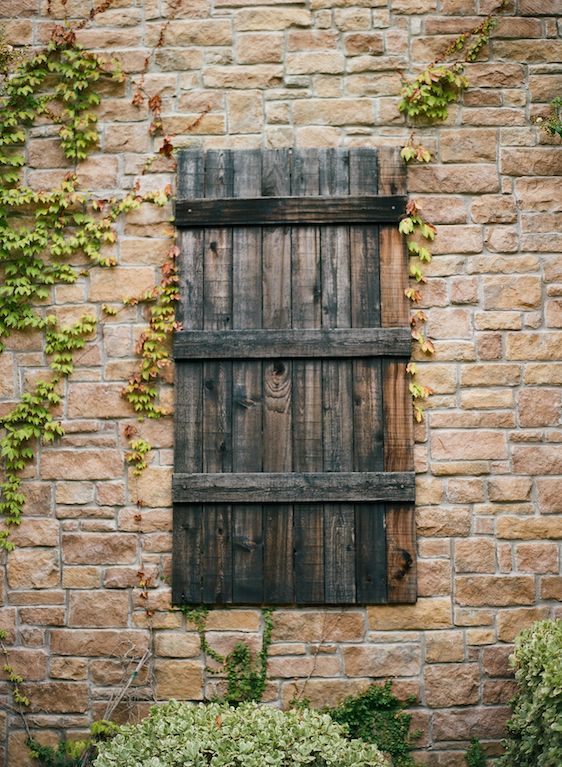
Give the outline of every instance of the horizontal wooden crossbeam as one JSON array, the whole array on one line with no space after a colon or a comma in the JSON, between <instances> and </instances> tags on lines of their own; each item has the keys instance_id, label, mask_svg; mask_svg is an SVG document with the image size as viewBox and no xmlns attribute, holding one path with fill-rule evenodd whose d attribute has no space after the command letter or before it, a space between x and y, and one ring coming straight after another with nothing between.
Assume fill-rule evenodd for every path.
<instances>
[{"instance_id":1,"label":"horizontal wooden crossbeam","mask_svg":"<svg viewBox=\"0 0 562 767\"><path fill-rule=\"evenodd\" d=\"M227 359L320 358L394 356L408 357L411 351L411 334L407 328L352 328L348 329L315 329L201 331L197 330L181 331L174 335L174 358L178 360L185 359Z\"/></svg>"},{"instance_id":2,"label":"horizontal wooden crossbeam","mask_svg":"<svg viewBox=\"0 0 562 767\"><path fill-rule=\"evenodd\" d=\"M373 223L397 223L405 213L407 197L399 195L392 196L292 197L272 197L241 199L234 198L178 200L175 207L175 223L177 227L216 227L309 224L350 224Z\"/></svg>"},{"instance_id":3,"label":"horizontal wooden crossbeam","mask_svg":"<svg viewBox=\"0 0 562 767\"><path fill-rule=\"evenodd\" d=\"M370 502L381 501L392 502L413 502L415 498L414 482L415 478L414 472L339 472L317 473L265 473L213 473L175 474L173 478L173 498L175 502L186 503L263 503Z\"/></svg>"}]
</instances>

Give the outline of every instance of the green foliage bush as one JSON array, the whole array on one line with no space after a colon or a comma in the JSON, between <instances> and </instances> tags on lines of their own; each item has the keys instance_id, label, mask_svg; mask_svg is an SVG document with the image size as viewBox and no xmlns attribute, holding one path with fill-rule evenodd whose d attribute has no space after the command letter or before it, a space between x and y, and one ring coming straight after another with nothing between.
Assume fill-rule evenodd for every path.
<instances>
[{"instance_id":1,"label":"green foliage bush","mask_svg":"<svg viewBox=\"0 0 562 767\"><path fill-rule=\"evenodd\" d=\"M98 720L91 725L91 735L88 739L75 741L67 740L62 740L56 748L42 744L33 738L28 739L27 744L30 755L39 767L91 767L96 754L99 743L114 736L118 728L115 724L106 720Z\"/></svg>"},{"instance_id":2,"label":"green foliage bush","mask_svg":"<svg viewBox=\"0 0 562 767\"><path fill-rule=\"evenodd\" d=\"M118 735L109 742L100 745L95 767L200 767L211 764L215 767L298 767L304 765L321 767L389 767L386 760L375 745L356 740L346 740L342 727L332 721L328 715L312 710L291 710L286 712L253 703L244 703L235 708L217 703L193 705L174 702L152 708L151 715L138 724L122 726Z\"/></svg>"},{"instance_id":3,"label":"green foliage bush","mask_svg":"<svg viewBox=\"0 0 562 767\"><path fill-rule=\"evenodd\" d=\"M465 755L465 760L468 767L486 767L487 762L485 754L478 738L472 738L468 749Z\"/></svg>"},{"instance_id":4,"label":"green foliage bush","mask_svg":"<svg viewBox=\"0 0 562 767\"><path fill-rule=\"evenodd\" d=\"M560 767L562 763L562 620L544 620L536 623L517 637L512 661L516 669L515 675L518 686L518 690L512 702L513 713L508 725L509 738L505 741L506 752L500 761L501 767Z\"/></svg>"},{"instance_id":5,"label":"green foliage bush","mask_svg":"<svg viewBox=\"0 0 562 767\"><path fill-rule=\"evenodd\" d=\"M404 713L403 709L412 701L403 702L398 700L392 691L392 683L388 682L383 685L373 685L360 695L348 698L336 708L329 711L333 720L346 726L350 737L358 738L376 745L386 754L390 756L393 767L414 767L415 763L411 755L411 743L416 734L409 734L411 715Z\"/></svg>"}]
</instances>

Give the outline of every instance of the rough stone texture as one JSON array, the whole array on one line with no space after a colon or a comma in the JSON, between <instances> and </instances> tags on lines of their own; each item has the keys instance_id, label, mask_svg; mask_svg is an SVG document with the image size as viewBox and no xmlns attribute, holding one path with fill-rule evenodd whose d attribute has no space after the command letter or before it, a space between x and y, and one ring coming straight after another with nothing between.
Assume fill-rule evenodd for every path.
<instances>
[{"instance_id":1,"label":"rough stone texture","mask_svg":"<svg viewBox=\"0 0 562 767\"><path fill-rule=\"evenodd\" d=\"M418 601L415 605L276 610L266 701L286 705L296 695L322 707L364 690L373 679L393 678L400 694L417 696L413 720L423 731L415 758L434 767L463 767L465 742L472 734L485 740L492 755L503 732L513 685L507 662L516 633L536 619L560 613L562 509L561 387L562 383L561 146L535 123L559 90L557 8L551 0L520 0L516 12L509 5L480 60L465 66L471 86L443 125L416 128L416 138L431 150L433 163L408 168L408 190L438 230L421 300L438 353L420 365L420 379L434 390L424 424L416 428L418 567ZM138 681L147 698L152 677L157 697L198 700L224 689L224 679L206 675L195 627L170 608L172 419L138 425L120 392L135 366L135 346L145 324L142 307L121 307L122 297L140 294L154 283L170 243L172 208L144 204L128 216L118 242L105 250L120 263L114 271L90 269L74 284L54 288L53 309L61 318L78 319L86 306L101 319L103 302L119 309L81 353L60 414L67 436L54 446L42 446L38 470L26 469L27 508L23 524L11 533L16 548L0 571L0 627L6 630L14 666L25 676L42 742L55 743L63 732L83 732L150 645L155 654L153 668L142 668ZM141 83L147 96L161 95L163 126L176 146L253 148L404 145L411 131L396 108L403 75L420 71L457 34L478 23L492 4L450 0L310 0L201 0L134 3L116 0L78 33L82 44L119 59L132 84L100 83L100 148L76 170L82 186L107 199L133 187L155 191L174 181L173 163L158 153L163 137L151 134L149 104L132 105L132 95ZM44 2L0 0L0 20L10 44L31 45L47 42L53 23L84 17L90 6L78 0ZM42 374L45 364L38 334L16 333L0 357L0 416L7 412L26 386ZM46 118L30 140L28 183L38 190L60 179L71 169ZM208 620L213 646L225 652L242 639L259 651L262 617L259 609L211 610ZM0 758L10 767L31 765L19 720L0 722ZM153 446L149 469L138 480L126 466L127 429L133 425ZM170 368L162 404L173 406Z\"/></svg>"}]
</instances>

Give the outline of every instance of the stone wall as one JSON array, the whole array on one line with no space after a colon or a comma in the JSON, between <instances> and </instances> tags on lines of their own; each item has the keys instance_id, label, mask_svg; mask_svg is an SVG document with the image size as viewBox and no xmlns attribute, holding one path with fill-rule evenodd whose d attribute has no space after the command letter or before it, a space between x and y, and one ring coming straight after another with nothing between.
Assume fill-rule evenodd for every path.
<instances>
[{"instance_id":1,"label":"stone wall","mask_svg":"<svg viewBox=\"0 0 562 767\"><path fill-rule=\"evenodd\" d=\"M277 610L266 699L286 704L298 694L321 706L363 689L372 680L394 679L397 692L417 696L414 723L420 730L418 761L430 765L461 767L468 737L479 736L495 754L514 687L506 662L516 633L536 619L561 613L562 430L560 426L562 367L561 147L532 122L561 89L562 57L554 0L514 0L493 34L493 42L466 71L471 86L443 126L418 129L417 136L436 156L432 165L409 169L409 191L439 230L423 296L437 355L422 366L422 380L434 389L424 424L417 427L419 601L412 606L340 610ZM163 126L177 147L402 146L410 132L396 109L402 74L419 72L455 35L472 27L494 5L488 0L305 0L116 0L78 34L84 46L118 58L129 78L123 85L103 85L100 149L78 169L84 184L102 197L134 186L158 190L174 180L173 162L155 153L163 138L150 135L147 97L161 94ZM105 712L108 698L122 681L126 655L137 658L150 646L156 658L140 673L140 691L154 687L158 698L202 699L221 683L205 670L196 633L180 613L168 610L171 536L170 483L173 444L171 420L143 423L139 431L155 446L149 468L138 481L126 468L126 426L137 423L119 392L134 366L134 346L143 326L143 310L130 306L100 323L97 339L82 354L60 415L67 434L57 445L39 449L39 462L26 472L26 519L12 537L17 546L2 569L0 627L7 629L12 665L23 672L31 705L28 720L45 742L55 742L63 728L74 738ZM144 205L125 220L115 252L120 264L112 273L96 269L73 285L53 289L52 308L63 319L78 318L86 307L102 320L101 306L141 292L159 279L159 266L170 244L170 209ZM85 0L0 0L0 19L10 42L37 47L49 39L54 19L81 19L91 7ZM16 335L0 358L0 405L4 413L26 385L46 369L39 337ZM66 173L53 126L42 125L31 132L27 182L39 189ZM259 645L260 611L239 609L211 611L208 622L210 643L223 651L240 638ZM9 767L29 765L21 720L0 709L0 725ZM130 103L139 84L145 96L139 106ZM7 698L7 684L0 681L0 703Z\"/></svg>"}]
</instances>

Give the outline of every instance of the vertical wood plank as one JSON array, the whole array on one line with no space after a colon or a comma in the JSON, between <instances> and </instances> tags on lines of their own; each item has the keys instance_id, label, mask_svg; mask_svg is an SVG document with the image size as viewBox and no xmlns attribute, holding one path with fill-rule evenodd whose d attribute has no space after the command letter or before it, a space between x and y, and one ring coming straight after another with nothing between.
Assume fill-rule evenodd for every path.
<instances>
[{"instance_id":1,"label":"vertical wood plank","mask_svg":"<svg viewBox=\"0 0 562 767\"><path fill-rule=\"evenodd\" d=\"M263 415L263 471L290 472L292 468L292 361L280 359L264 362L263 369L264 410ZM292 604L295 599L293 548L293 506L289 504L267 504L263 506L264 523L264 592L270 604ZM291 328L291 227L266 227L263 231L263 328ZM267 196L286 196L290 195L289 150L270 150L263 153L262 172L262 195Z\"/></svg>"},{"instance_id":2,"label":"vertical wood plank","mask_svg":"<svg viewBox=\"0 0 562 767\"><path fill-rule=\"evenodd\" d=\"M354 364L354 471L381 471L383 464L382 420L382 378L380 360L357 360ZM373 603L386 601L386 552L383 508L378 504L355 504L357 549L356 562L357 586L357 601ZM358 226L352 228L351 238L352 258L351 268L352 300L352 323L354 327L375 327L380 325L380 308L378 254L378 229L373 226ZM350 194L375 194L377 189L378 166L376 154L366 149L351 149L350 154Z\"/></svg>"},{"instance_id":3,"label":"vertical wood plank","mask_svg":"<svg viewBox=\"0 0 562 767\"><path fill-rule=\"evenodd\" d=\"M322 362L323 400L323 457L324 471L353 471L352 361L343 360L327 360ZM353 504L324 504L324 556L325 600L327 604L354 603L356 596L355 573L355 518ZM324 226L321 231L322 317L322 326L329 328L351 326L350 254L349 227ZM349 150L336 149L323 151L320 156L320 195L327 196L349 195Z\"/></svg>"},{"instance_id":4,"label":"vertical wood plank","mask_svg":"<svg viewBox=\"0 0 562 767\"><path fill-rule=\"evenodd\" d=\"M383 364L384 437L384 471L413 471L413 427L412 408L405 369L407 359L391 361L386 359ZM414 602L416 598L416 588L415 515L414 506L389 504L386 510L387 551L388 565L388 602ZM397 227L381 227L380 239L381 265L381 323L383 327L409 326L409 305L403 293L408 286L408 258L405 246ZM381 173L379 183L379 194L402 194L406 192L405 165L400 161L398 150L386 149L380 152Z\"/></svg>"},{"instance_id":5,"label":"vertical wood plank","mask_svg":"<svg viewBox=\"0 0 562 767\"><path fill-rule=\"evenodd\" d=\"M233 447L234 453L233 472L262 471L262 416L263 402L262 379L262 363L258 361L236 361L233 365ZM236 602L260 604L263 599L263 550L262 507L258 504L236 504L233 508L233 597ZM237 227L233 233L232 251L233 265L233 328L238 329L262 327L262 290L261 229L257 227ZM258 197L261 192L261 152L257 150L235 152L234 157L234 184L233 191L235 197Z\"/></svg>"},{"instance_id":6,"label":"vertical wood plank","mask_svg":"<svg viewBox=\"0 0 562 767\"><path fill-rule=\"evenodd\" d=\"M231 402L232 398L232 362L219 360L204 362L203 370L203 472L228 472L232 470ZM204 313L204 328L208 330L228 329L232 327L232 235L228 229L207 229L205 234L204 291L203 301ZM227 603L232 600L231 579L232 560L231 551L231 506L222 504L204 506L205 566L203 578L203 601L209 603ZM206 153L205 181L205 196L213 198L232 196L233 182L232 151L224 150L214 150Z\"/></svg>"},{"instance_id":7,"label":"vertical wood plank","mask_svg":"<svg viewBox=\"0 0 562 767\"><path fill-rule=\"evenodd\" d=\"M293 470L298 471L323 471L322 423L322 369L320 361L298 361L293 362ZM296 328L321 328L321 293L320 236L318 227L304 226L292 228L292 325ZM297 505L294 512L295 558L295 595L297 603L320 603L324 602L323 505L310 504L305 507ZM318 195L319 190L319 150L309 149L291 154L291 195L296 196Z\"/></svg>"},{"instance_id":8,"label":"vertical wood plank","mask_svg":"<svg viewBox=\"0 0 562 767\"><path fill-rule=\"evenodd\" d=\"M200 472L202 468L202 375L203 367L200 361L176 367L174 438L174 466L176 472ZM187 505L174 510L173 545L172 602L177 603L200 603L202 596L203 511L201 506ZM201 329L203 325L203 276L204 236L202 231L192 230L182 230L179 235L180 260L180 301L177 308L177 318L186 329ZM202 197L204 188L204 154L200 150L181 155L178 171L178 193L182 196Z\"/></svg>"}]
</instances>

